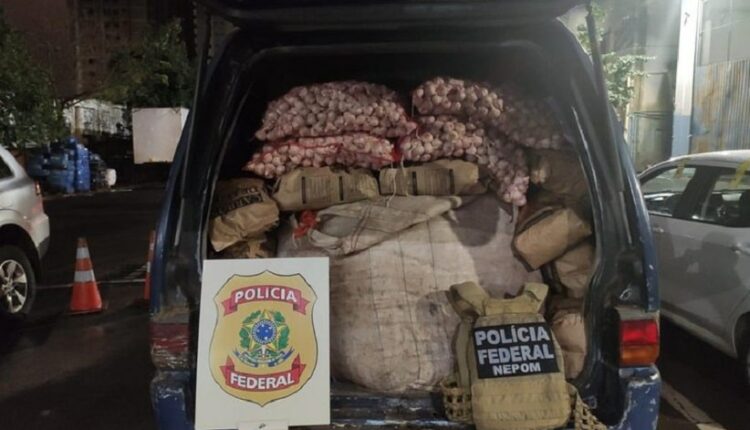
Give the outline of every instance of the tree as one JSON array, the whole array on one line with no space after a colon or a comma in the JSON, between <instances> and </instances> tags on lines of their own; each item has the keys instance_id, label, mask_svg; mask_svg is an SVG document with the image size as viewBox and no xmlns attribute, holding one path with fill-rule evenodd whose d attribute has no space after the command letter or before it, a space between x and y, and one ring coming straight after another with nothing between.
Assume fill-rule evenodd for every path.
<instances>
[{"instance_id":1,"label":"tree","mask_svg":"<svg viewBox=\"0 0 750 430\"><path fill-rule=\"evenodd\" d=\"M49 73L38 65L34 63L26 48L20 35L7 25L2 8L0 8L0 145L11 148L23 148L32 147L58 139L67 134L60 104L55 99Z\"/></svg>"},{"instance_id":2,"label":"tree","mask_svg":"<svg viewBox=\"0 0 750 430\"><path fill-rule=\"evenodd\" d=\"M643 63L653 57L629 54L623 55L614 52L601 53L602 66L607 87L609 99L622 121L625 109L632 99L634 94L633 80L638 77L643 76L644 72L640 69ZM603 25L607 16L604 9L596 3L592 3L592 13L597 26L597 42L601 48L604 37ZM587 53L591 54L591 47L587 25L583 24L577 27L577 38Z\"/></svg>"},{"instance_id":3,"label":"tree","mask_svg":"<svg viewBox=\"0 0 750 430\"><path fill-rule=\"evenodd\" d=\"M158 29L150 32L139 42L127 49L114 54L110 63L110 73L104 88L100 95L104 99L130 108L147 107L189 107L194 83L194 69L188 58L186 47L181 37L180 22L176 20Z\"/></svg>"}]
</instances>

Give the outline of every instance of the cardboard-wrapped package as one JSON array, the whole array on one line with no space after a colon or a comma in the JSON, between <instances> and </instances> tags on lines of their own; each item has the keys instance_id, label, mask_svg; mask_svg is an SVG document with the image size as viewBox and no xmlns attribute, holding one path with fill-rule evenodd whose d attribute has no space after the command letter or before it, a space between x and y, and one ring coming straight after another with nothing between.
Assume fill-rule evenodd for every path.
<instances>
[{"instance_id":1,"label":"cardboard-wrapped package","mask_svg":"<svg viewBox=\"0 0 750 430\"><path fill-rule=\"evenodd\" d=\"M551 315L551 326L554 334L562 350L564 359L566 379L575 379L582 371L587 350L585 326L583 315L583 304L581 300L554 297L550 301L548 308L548 314Z\"/></svg>"},{"instance_id":2,"label":"cardboard-wrapped package","mask_svg":"<svg viewBox=\"0 0 750 430\"><path fill-rule=\"evenodd\" d=\"M530 165L530 182L539 186L544 189L569 201L578 201L588 195L588 185L578 158L574 152L563 150L542 150L531 150L529 155Z\"/></svg>"},{"instance_id":3,"label":"cardboard-wrapped package","mask_svg":"<svg viewBox=\"0 0 750 430\"><path fill-rule=\"evenodd\" d=\"M576 213L573 209L560 206L547 206L520 220L513 243L513 248L517 256L524 261L532 269L536 269L558 258L568 250L592 234L591 226Z\"/></svg>"},{"instance_id":4,"label":"cardboard-wrapped package","mask_svg":"<svg viewBox=\"0 0 750 430\"><path fill-rule=\"evenodd\" d=\"M557 282L564 287L568 297L577 298L583 298L587 291L590 278L594 268L595 250L593 245L589 241L585 241L568 251L552 263L552 275Z\"/></svg>"},{"instance_id":5,"label":"cardboard-wrapped package","mask_svg":"<svg viewBox=\"0 0 750 430\"><path fill-rule=\"evenodd\" d=\"M258 237L278 223L279 211L277 205L267 194L262 180L249 178L239 178L217 182L209 229L210 241L215 250L219 252L247 238Z\"/></svg>"}]
</instances>

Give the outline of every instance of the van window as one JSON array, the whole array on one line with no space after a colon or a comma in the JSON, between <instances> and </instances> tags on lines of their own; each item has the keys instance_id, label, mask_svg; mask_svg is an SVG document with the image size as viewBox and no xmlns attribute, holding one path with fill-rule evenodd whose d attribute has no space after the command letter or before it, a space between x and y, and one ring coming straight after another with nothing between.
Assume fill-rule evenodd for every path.
<instances>
[{"instance_id":1,"label":"van window","mask_svg":"<svg viewBox=\"0 0 750 430\"><path fill-rule=\"evenodd\" d=\"M12 177L13 175L12 171L5 161L0 157L0 179L4 179Z\"/></svg>"},{"instance_id":2,"label":"van window","mask_svg":"<svg viewBox=\"0 0 750 430\"><path fill-rule=\"evenodd\" d=\"M700 204L696 206L690 218L694 220L730 227L750 227L750 175L746 173L738 175L733 169L720 169L714 178L713 183L706 194L699 199Z\"/></svg>"},{"instance_id":3,"label":"van window","mask_svg":"<svg viewBox=\"0 0 750 430\"><path fill-rule=\"evenodd\" d=\"M653 214L667 216L673 216L680 200L688 185L695 175L696 167L674 166L662 171L656 175L649 178L642 184L642 190L644 198L648 211Z\"/></svg>"}]
</instances>

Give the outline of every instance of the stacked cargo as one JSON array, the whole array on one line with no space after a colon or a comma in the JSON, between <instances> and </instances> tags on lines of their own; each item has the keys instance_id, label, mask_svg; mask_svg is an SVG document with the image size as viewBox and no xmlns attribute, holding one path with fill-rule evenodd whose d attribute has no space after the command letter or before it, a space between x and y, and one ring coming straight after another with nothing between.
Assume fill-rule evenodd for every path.
<instances>
[{"instance_id":1,"label":"stacked cargo","mask_svg":"<svg viewBox=\"0 0 750 430\"><path fill-rule=\"evenodd\" d=\"M567 145L551 105L511 84L499 86L451 78L434 78L416 87L407 98L381 85L352 81L335 82L297 87L270 103L255 137L258 149L244 168L256 177L221 181L217 186L210 231L214 255L223 258L329 256L331 263L331 350L334 375L372 389L393 392L415 389L433 389L450 373L454 360L451 342L459 322L445 294L452 284L474 281L495 297L516 296L526 282L546 280L561 292L550 301L579 297L585 290L593 260L592 233L585 183L577 158ZM566 317L579 303L564 308L568 314L554 313L552 321L576 322L581 313ZM352 309L362 301L373 305L353 313Z\"/></svg>"},{"instance_id":2,"label":"stacked cargo","mask_svg":"<svg viewBox=\"0 0 750 430\"><path fill-rule=\"evenodd\" d=\"M92 183L90 161L90 153L88 149L74 138L70 138L64 141L55 143L31 156L27 164L27 173L33 178L40 181L47 189L58 192L69 193L90 191Z\"/></svg>"}]
</instances>

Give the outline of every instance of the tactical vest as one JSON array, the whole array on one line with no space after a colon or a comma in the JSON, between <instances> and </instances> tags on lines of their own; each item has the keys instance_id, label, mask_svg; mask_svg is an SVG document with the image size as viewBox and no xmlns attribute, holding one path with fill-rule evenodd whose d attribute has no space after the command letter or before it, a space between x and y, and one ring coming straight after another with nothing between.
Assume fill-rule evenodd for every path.
<instances>
[{"instance_id":1,"label":"tactical vest","mask_svg":"<svg viewBox=\"0 0 750 430\"><path fill-rule=\"evenodd\" d=\"M549 289L545 284L528 283L518 297L510 299L491 298L479 285L470 282L452 286L449 293L452 305L462 319L455 342L458 371L454 377L456 385L453 394L470 393L470 415L465 405L461 411L461 396L446 396L446 410L450 418L456 411L466 422L472 417L477 430L538 430L558 428L566 424L571 414L571 401L563 371L564 367L561 350L544 318L539 312ZM463 395L463 402L468 403L469 396ZM451 410L452 405L459 408Z\"/></svg>"}]
</instances>

